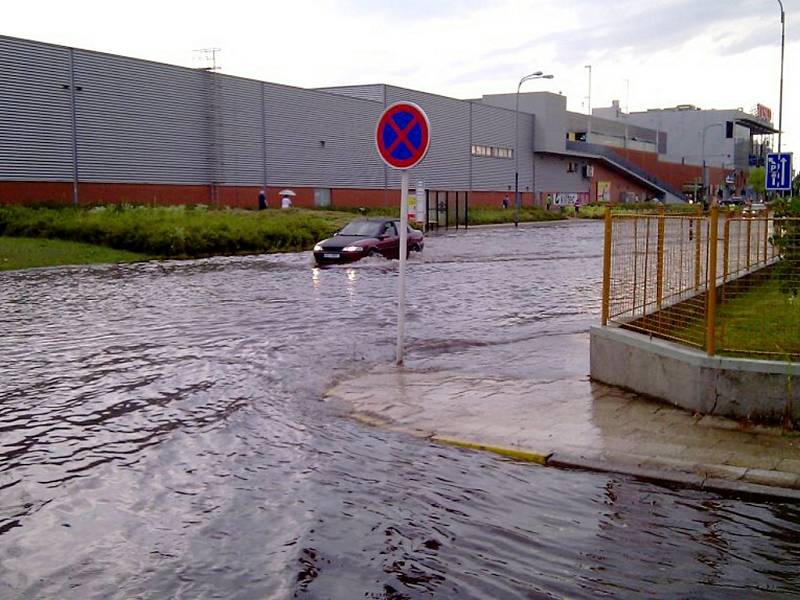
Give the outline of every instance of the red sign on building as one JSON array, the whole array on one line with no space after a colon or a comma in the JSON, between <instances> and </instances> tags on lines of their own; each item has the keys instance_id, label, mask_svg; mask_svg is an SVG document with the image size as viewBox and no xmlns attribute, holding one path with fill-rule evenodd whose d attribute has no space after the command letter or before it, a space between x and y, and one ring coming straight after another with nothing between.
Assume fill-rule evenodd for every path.
<instances>
[{"instance_id":1,"label":"red sign on building","mask_svg":"<svg viewBox=\"0 0 800 600\"><path fill-rule=\"evenodd\" d=\"M758 103L753 113L754 115L763 120L770 122L772 122L772 113L771 109L766 106Z\"/></svg>"}]
</instances>

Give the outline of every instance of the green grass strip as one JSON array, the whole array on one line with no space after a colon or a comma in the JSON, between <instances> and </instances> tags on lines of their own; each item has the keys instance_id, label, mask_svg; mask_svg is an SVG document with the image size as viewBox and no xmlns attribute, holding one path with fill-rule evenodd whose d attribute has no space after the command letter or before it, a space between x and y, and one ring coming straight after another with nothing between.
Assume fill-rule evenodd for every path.
<instances>
[{"instance_id":1,"label":"green grass strip","mask_svg":"<svg viewBox=\"0 0 800 600\"><path fill-rule=\"evenodd\" d=\"M56 240L10 237L0 237L0 271L52 266L79 264L117 263L144 260L149 258L144 254L118 250L100 246L82 243Z\"/></svg>"}]
</instances>

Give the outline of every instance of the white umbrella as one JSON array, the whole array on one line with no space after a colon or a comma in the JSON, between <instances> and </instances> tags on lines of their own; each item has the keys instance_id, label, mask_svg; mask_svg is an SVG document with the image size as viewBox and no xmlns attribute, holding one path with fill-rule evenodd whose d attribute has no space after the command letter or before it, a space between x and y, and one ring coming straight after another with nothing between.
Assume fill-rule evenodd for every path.
<instances>
[{"instance_id":1,"label":"white umbrella","mask_svg":"<svg viewBox=\"0 0 800 600\"><path fill-rule=\"evenodd\" d=\"M281 196L289 196L293 197L296 196L296 193L290 189L284 189L279 192L280 197Z\"/></svg>"}]
</instances>

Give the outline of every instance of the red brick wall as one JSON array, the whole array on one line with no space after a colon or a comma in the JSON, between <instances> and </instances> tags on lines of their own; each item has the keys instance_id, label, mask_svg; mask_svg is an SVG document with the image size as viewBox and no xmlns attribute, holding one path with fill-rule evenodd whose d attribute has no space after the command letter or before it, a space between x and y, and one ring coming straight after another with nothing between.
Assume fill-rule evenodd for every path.
<instances>
[{"instance_id":1,"label":"red brick wall","mask_svg":"<svg viewBox=\"0 0 800 600\"><path fill-rule=\"evenodd\" d=\"M155 205L206 204L210 202L210 186L196 185L125 184L115 183L79 183L79 200L81 204L132 204Z\"/></svg>"},{"instance_id":2,"label":"red brick wall","mask_svg":"<svg viewBox=\"0 0 800 600\"><path fill-rule=\"evenodd\" d=\"M502 207L502 203L504 196L508 195L509 201L509 207L514 207L515 195L513 190L509 192L497 191L474 191L469 193L469 202L470 206L482 206L496 208ZM521 206L532 206L534 195L532 192L520 192L520 200Z\"/></svg>"},{"instance_id":3,"label":"red brick wall","mask_svg":"<svg viewBox=\"0 0 800 600\"><path fill-rule=\"evenodd\" d=\"M212 186L204 185L136 184L116 183L79 183L79 201L81 205L98 204L120 204L124 203L149 205L212 204ZM0 181L0 204L20 204L45 203L71 205L73 196L72 182L18 182ZM356 189L332 188L331 193L331 207L361 207L400 206L400 189ZM250 209L257 209L260 186L223 186L218 189L219 205ZM514 206L514 192L495 192L477 191L469 193L470 205L479 206L500 207L504 196L508 193L510 206ZM290 187L296 194L292 204L297 207L314 207L314 187ZM270 207L280 207L280 192L285 187L266 187L267 200ZM533 204L533 193L523 191L520 195L522 206L528 206Z\"/></svg>"},{"instance_id":4,"label":"red brick wall","mask_svg":"<svg viewBox=\"0 0 800 600\"><path fill-rule=\"evenodd\" d=\"M400 198L400 190L388 189L389 190L377 189L340 189L331 189L331 205L333 208L340 207L346 207L351 208L366 207L399 206Z\"/></svg>"},{"instance_id":5,"label":"red brick wall","mask_svg":"<svg viewBox=\"0 0 800 600\"><path fill-rule=\"evenodd\" d=\"M635 150L620 148L612 148L613 151L645 170L656 177L678 189L683 189L683 185L702 180L702 167L700 166L669 162L660 159L658 154ZM708 167L709 185L719 185L723 183L728 170L715 167Z\"/></svg>"},{"instance_id":6,"label":"red brick wall","mask_svg":"<svg viewBox=\"0 0 800 600\"><path fill-rule=\"evenodd\" d=\"M30 182L0 181L0 204L26 204L43 203L62 204L67 205L72 203L73 199L72 182Z\"/></svg>"},{"instance_id":7,"label":"red brick wall","mask_svg":"<svg viewBox=\"0 0 800 600\"><path fill-rule=\"evenodd\" d=\"M606 167L599 163L594 163L594 175L590 190L590 202L597 202L597 183L600 181L607 181L611 183L610 190L610 201L619 203L621 192L629 192L638 196L641 201L654 196L653 192L642 185L635 183L618 173Z\"/></svg>"}]
</instances>

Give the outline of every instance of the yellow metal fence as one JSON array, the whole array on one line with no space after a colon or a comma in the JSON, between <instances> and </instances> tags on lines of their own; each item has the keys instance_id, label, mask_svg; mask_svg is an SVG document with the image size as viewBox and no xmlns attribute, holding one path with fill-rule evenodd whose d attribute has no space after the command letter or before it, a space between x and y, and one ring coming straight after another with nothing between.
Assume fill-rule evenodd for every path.
<instances>
[{"instance_id":1,"label":"yellow metal fence","mask_svg":"<svg viewBox=\"0 0 800 600\"><path fill-rule=\"evenodd\" d=\"M726 212L713 206L709 214L682 215L652 214L606 214L602 319L604 325L611 323L705 350L711 355L719 353L788 360L800 360L800 218L778 218L766 211L755 213Z\"/></svg>"}]
</instances>

